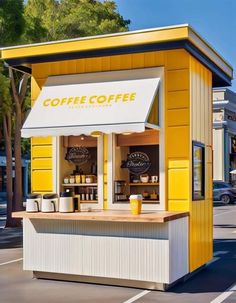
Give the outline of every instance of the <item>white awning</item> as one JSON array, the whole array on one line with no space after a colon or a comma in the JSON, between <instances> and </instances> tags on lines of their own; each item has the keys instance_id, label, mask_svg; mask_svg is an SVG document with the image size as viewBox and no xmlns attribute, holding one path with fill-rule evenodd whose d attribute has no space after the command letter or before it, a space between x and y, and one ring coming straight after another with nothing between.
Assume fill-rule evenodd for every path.
<instances>
[{"instance_id":1,"label":"white awning","mask_svg":"<svg viewBox=\"0 0 236 303\"><path fill-rule=\"evenodd\" d=\"M157 92L160 79L157 75L157 68L150 68L151 69L134 70L111 72L95 73L76 75L56 76L48 78L41 92L23 126L22 131L22 137L60 136L77 135L83 134L88 135L95 131L106 133L143 132L146 126L154 128L159 126L149 124L148 120Z\"/></svg>"}]
</instances>

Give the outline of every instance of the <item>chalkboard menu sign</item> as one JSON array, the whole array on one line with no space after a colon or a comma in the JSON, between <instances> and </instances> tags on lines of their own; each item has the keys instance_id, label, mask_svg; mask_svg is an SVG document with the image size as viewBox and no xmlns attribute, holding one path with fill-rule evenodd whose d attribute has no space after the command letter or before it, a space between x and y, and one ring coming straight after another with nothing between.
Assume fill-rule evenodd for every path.
<instances>
[{"instance_id":1,"label":"chalkboard menu sign","mask_svg":"<svg viewBox=\"0 0 236 303\"><path fill-rule=\"evenodd\" d=\"M81 165L85 164L91 159L91 155L89 151L86 147L84 147L80 146L82 147L77 147L69 148L65 157L66 160L77 165Z\"/></svg>"},{"instance_id":2,"label":"chalkboard menu sign","mask_svg":"<svg viewBox=\"0 0 236 303\"><path fill-rule=\"evenodd\" d=\"M122 162L121 168L127 168L131 174L138 175L142 174L146 172L147 172L151 165L151 162L147 154L143 152L136 151L127 155L127 160Z\"/></svg>"}]
</instances>

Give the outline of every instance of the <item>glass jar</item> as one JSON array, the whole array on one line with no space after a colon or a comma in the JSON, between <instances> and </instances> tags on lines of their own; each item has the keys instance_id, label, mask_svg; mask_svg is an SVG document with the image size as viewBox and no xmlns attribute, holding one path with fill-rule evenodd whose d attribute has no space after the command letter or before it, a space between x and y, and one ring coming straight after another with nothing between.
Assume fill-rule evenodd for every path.
<instances>
[{"instance_id":1,"label":"glass jar","mask_svg":"<svg viewBox=\"0 0 236 303\"><path fill-rule=\"evenodd\" d=\"M75 178L74 175L70 175L69 179L69 183L72 184L76 183L75 182Z\"/></svg>"},{"instance_id":2,"label":"glass jar","mask_svg":"<svg viewBox=\"0 0 236 303\"><path fill-rule=\"evenodd\" d=\"M76 175L75 177L75 181L77 184L81 183L81 176L80 175Z\"/></svg>"}]
</instances>

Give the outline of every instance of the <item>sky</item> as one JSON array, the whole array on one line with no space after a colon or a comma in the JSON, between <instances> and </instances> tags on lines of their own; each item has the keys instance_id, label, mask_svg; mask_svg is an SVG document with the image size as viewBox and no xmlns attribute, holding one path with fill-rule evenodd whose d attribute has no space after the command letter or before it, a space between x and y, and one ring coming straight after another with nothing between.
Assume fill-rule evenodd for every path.
<instances>
[{"instance_id":1,"label":"sky","mask_svg":"<svg viewBox=\"0 0 236 303\"><path fill-rule=\"evenodd\" d=\"M193 27L222 57L236 70L236 0L115 0L119 13L126 19L131 19L130 30L135 30L174 25L187 23ZM236 92L236 80L233 80L230 89ZM236 74L234 71L234 78Z\"/></svg>"}]
</instances>

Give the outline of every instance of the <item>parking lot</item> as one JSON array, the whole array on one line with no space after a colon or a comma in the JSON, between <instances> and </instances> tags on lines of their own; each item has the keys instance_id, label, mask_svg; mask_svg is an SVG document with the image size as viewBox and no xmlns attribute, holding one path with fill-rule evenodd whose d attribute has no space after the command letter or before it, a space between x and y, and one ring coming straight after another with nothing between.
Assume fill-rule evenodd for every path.
<instances>
[{"instance_id":1,"label":"parking lot","mask_svg":"<svg viewBox=\"0 0 236 303\"><path fill-rule=\"evenodd\" d=\"M135 302L139 303L143 302L147 303L156 302L177 302L185 303L198 302L205 303L236 302L236 264L235 260L236 256L236 204L227 206L216 204L214 208L214 259L202 270L184 283L181 282L167 292L151 291L139 289L80 283L43 280L32 279L32 272L23 271L22 266L23 255L22 244L22 229L0 229L0 303L21 302L27 303L32 302L36 303L41 302L91 302L128 303Z\"/></svg>"}]
</instances>

